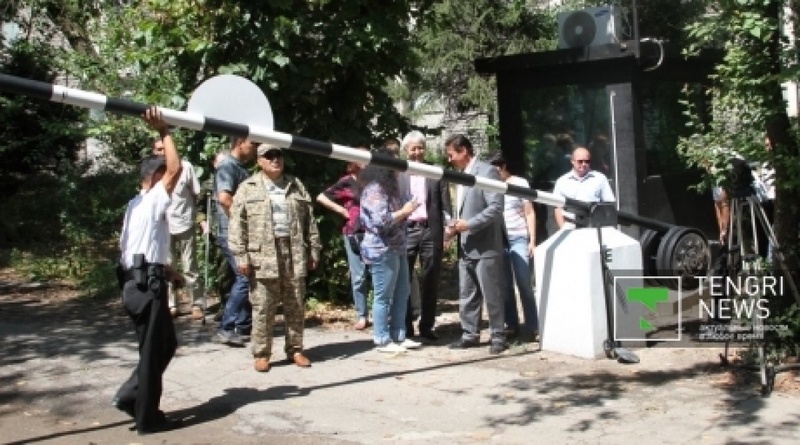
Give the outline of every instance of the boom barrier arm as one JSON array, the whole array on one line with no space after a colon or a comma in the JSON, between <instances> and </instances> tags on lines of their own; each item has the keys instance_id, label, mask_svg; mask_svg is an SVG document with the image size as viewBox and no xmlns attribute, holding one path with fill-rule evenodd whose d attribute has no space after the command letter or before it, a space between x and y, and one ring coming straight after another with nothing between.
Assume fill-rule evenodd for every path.
<instances>
[{"instance_id":1,"label":"boom barrier arm","mask_svg":"<svg viewBox=\"0 0 800 445\"><path fill-rule=\"evenodd\" d=\"M422 176L518 197L553 207L568 207L581 217L578 221L586 221L590 224L591 204L528 188L508 184L504 182L472 175L422 163L394 158L345 146L278 132L270 128L217 119L190 112L185 112L159 107L166 122L172 126L234 137L248 138L258 143L267 143L291 150L318 156L372 165ZM149 105L128 100L108 97L104 95L0 73L0 90L65 104L120 114L139 117L148 109ZM671 226L661 222L618 211L618 221L623 224L637 224L660 231L667 231Z\"/></svg>"}]
</instances>

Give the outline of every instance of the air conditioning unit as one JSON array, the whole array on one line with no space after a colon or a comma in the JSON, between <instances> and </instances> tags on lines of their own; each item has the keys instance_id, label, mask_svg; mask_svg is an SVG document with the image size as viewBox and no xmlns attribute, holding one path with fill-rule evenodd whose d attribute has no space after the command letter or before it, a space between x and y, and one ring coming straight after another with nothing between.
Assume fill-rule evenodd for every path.
<instances>
[{"instance_id":1,"label":"air conditioning unit","mask_svg":"<svg viewBox=\"0 0 800 445\"><path fill-rule=\"evenodd\" d=\"M563 49L607 44L619 42L621 23L620 11L612 6L605 6L561 13L557 14L559 39L558 48Z\"/></svg>"}]
</instances>

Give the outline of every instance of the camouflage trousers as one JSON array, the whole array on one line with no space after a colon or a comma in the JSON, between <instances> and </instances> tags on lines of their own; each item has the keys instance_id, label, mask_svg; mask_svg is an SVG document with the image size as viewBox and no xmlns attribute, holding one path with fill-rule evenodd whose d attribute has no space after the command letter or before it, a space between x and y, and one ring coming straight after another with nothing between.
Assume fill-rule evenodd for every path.
<instances>
[{"instance_id":1,"label":"camouflage trousers","mask_svg":"<svg viewBox=\"0 0 800 445\"><path fill-rule=\"evenodd\" d=\"M199 274L197 258L197 246L193 227L186 231L178 234L171 234L170 239L170 252L172 265L177 267L180 262L180 268L185 279L185 284L187 292L191 299L191 305L201 306L205 290ZM170 281L168 291L169 307L172 308L178 306L176 290Z\"/></svg>"},{"instance_id":2,"label":"camouflage trousers","mask_svg":"<svg viewBox=\"0 0 800 445\"><path fill-rule=\"evenodd\" d=\"M288 239L276 240L276 258L279 264L279 271L280 277L275 279L250 279L250 300L252 307L253 322L251 336L251 344L253 356L257 358L270 358L271 354L277 306L282 304L285 323L285 353L290 357L296 352L303 351L303 336L305 309L304 300L306 291L305 286L305 277L295 277L293 273L291 251Z\"/></svg>"}]
</instances>

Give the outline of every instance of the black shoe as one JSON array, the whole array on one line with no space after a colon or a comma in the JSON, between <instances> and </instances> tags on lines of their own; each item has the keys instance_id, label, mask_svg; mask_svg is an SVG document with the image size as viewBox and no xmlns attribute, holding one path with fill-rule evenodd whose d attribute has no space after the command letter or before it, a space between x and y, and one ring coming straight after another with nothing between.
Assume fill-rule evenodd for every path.
<instances>
[{"instance_id":1,"label":"black shoe","mask_svg":"<svg viewBox=\"0 0 800 445\"><path fill-rule=\"evenodd\" d=\"M519 338L519 341L523 343L534 343L538 341L539 340L539 336L538 331L534 331L532 332L526 332L521 334Z\"/></svg>"},{"instance_id":2,"label":"black shoe","mask_svg":"<svg viewBox=\"0 0 800 445\"><path fill-rule=\"evenodd\" d=\"M154 425L141 428L142 429L137 429L137 434L141 436L160 432L164 432L180 428L182 426L182 422L179 420L172 420L164 418L162 420Z\"/></svg>"},{"instance_id":3,"label":"black shoe","mask_svg":"<svg viewBox=\"0 0 800 445\"><path fill-rule=\"evenodd\" d=\"M489 352L490 354L495 355L499 354L506 350L508 345L504 342L495 342L493 341L490 345Z\"/></svg>"},{"instance_id":4,"label":"black shoe","mask_svg":"<svg viewBox=\"0 0 800 445\"><path fill-rule=\"evenodd\" d=\"M464 349L471 348L479 346L479 341L472 341L461 338L460 339L448 345L448 349Z\"/></svg>"},{"instance_id":5,"label":"black shoe","mask_svg":"<svg viewBox=\"0 0 800 445\"><path fill-rule=\"evenodd\" d=\"M112 401L112 406L134 418L135 416L135 411L134 407L136 402L130 401L124 401L118 398L114 398Z\"/></svg>"},{"instance_id":6,"label":"black shoe","mask_svg":"<svg viewBox=\"0 0 800 445\"><path fill-rule=\"evenodd\" d=\"M508 328L504 330L504 335L506 339L514 339L518 337L519 335L519 329L517 328Z\"/></svg>"},{"instance_id":7,"label":"black shoe","mask_svg":"<svg viewBox=\"0 0 800 445\"><path fill-rule=\"evenodd\" d=\"M431 341L435 341L439 340L439 336L435 334L435 332L431 330L427 330L425 331L421 331L419 335L422 338Z\"/></svg>"}]
</instances>

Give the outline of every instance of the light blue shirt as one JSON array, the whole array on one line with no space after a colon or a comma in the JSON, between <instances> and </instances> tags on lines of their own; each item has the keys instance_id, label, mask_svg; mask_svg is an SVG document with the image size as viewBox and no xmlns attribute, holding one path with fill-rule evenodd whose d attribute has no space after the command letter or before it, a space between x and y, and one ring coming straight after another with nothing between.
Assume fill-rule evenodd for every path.
<instances>
[{"instance_id":1,"label":"light blue shirt","mask_svg":"<svg viewBox=\"0 0 800 445\"><path fill-rule=\"evenodd\" d=\"M610 185L606 176L598 171L589 171L583 177L579 177L575 174L574 170L570 170L559 178L556 182L554 187L553 194L586 202L615 202L615 198L611 189Z\"/></svg>"}]
</instances>

